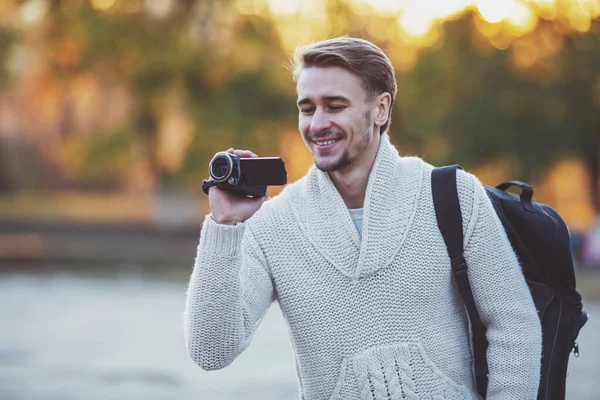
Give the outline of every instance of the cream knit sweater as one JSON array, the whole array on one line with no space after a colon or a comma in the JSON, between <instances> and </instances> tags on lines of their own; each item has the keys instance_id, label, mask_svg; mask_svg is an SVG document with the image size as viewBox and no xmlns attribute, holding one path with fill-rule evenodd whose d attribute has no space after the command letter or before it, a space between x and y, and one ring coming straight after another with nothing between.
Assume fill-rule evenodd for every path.
<instances>
[{"instance_id":1,"label":"cream knit sweater","mask_svg":"<svg viewBox=\"0 0 600 400\"><path fill-rule=\"evenodd\" d=\"M192 359L204 369L212 370L226 367L250 344L253 334L272 301L278 301L288 325L295 356L302 400L340 399L359 400L408 399L477 399L472 369L468 321L452 277L449 258L437 225L431 193L430 174L433 167L418 158L400 156L384 134L367 187L361 241L345 205L328 175L313 167L305 177L285 188L280 195L266 202L252 218L235 226L218 225L208 215L203 225L195 266L189 285L185 315L185 334L188 351ZM534 306L514 252L482 186L473 175L459 171L457 181L462 212L468 274L482 321L487 327L489 376L488 399L535 399L539 381L541 350L541 328Z\"/></svg>"}]
</instances>

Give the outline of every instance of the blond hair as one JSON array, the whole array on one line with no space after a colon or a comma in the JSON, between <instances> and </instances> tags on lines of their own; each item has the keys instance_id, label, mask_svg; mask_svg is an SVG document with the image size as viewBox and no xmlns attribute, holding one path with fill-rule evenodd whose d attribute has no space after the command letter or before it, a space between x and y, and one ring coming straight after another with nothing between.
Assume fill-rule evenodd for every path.
<instances>
[{"instance_id":1,"label":"blond hair","mask_svg":"<svg viewBox=\"0 0 600 400\"><path fill-rule=\"evenodd\" d=\"M340 37L317 42L296 48L294 53L292 69L294 81L297 81L299 74L303 68L336 66L341 67L358 76L362 81L368 96L372 99L384 92L388 92L392 98L387 122L380 129L381 134L387 131L391 120L391 113L397 91L397 84L393 67L390 60L380 48L368 41L358 38Z\"/></svg>"}]
</instances>

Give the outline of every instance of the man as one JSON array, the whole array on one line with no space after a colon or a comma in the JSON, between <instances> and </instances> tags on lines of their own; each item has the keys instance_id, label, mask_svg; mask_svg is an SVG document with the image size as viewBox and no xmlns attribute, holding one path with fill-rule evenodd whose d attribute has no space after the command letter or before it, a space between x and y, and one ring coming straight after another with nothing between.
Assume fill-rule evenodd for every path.
<instances>
[{"instance_id":1,"label":"man","mask_svg":"<svg viewBox=\"0 0 600 400\"><path fill-rule=\"evenodd\" d=\"M204 221L194 271L191 277L185 315L186 342L191 358L205 370L224 368L248 346L257 327L272 301L278 301L289 327L303 399L477 399L472 366L468 319L452 278L449 256L437 225L431 192L430 176L433 168L419 158L399 156L386 134L397 89L392 64L378 47L362 39L336 38L297 49L294 76L297 83L300 132L316 163L307 175L270 200L241 198L211 187L209 194L211 213ZM488 399L536 399L539 380L541 351L541 326L515 254L481 184L470 174L459 171L457 181L465 235L465 252L469 277L481 319L487 327L489 376ZM242 157L254 157L252 152L229 149Z\"/></svg>"}]
</instances>

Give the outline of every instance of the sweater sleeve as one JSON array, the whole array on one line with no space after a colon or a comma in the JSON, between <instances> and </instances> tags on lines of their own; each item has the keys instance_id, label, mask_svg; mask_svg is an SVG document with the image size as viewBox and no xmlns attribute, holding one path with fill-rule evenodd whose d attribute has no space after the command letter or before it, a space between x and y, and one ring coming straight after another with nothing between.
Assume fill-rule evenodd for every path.
<instances>
[{"instance_id":1,"label":"sweater sleeve","mask_svg":"<svg viewBox=\"0 0 600 400\"><path fill-rule=\"evenodd\" d=\"M474 297L482 322L487 328L487 338L488 342L487 357L489 372L488 393L487 398L491 400L510 399L536 399L540 376L542 340L541 326L534 304L517 258L494 208L483 187L476 178L472 177L475 186L470 185L473 191L473 204L470 222L465 233L465 257L468 267L468 274Z\"/></svg>"},{"instance_id":2,"label":"sweater sleeve","mask_svg":"<svg viewBox=\"0 0 600 400\"><path fill-rule=\"evenodd\" d=\"M271 278L266 269L266 263L257 244L244 222L234 226L218 225L209 214L205 219L201 233L194 269L190 279L184 316L184 330L187 350L193 361L206 371L220 369L228 365L248 346L257 327L274 299L274 292Z\"/></svg>"}]
</instances>

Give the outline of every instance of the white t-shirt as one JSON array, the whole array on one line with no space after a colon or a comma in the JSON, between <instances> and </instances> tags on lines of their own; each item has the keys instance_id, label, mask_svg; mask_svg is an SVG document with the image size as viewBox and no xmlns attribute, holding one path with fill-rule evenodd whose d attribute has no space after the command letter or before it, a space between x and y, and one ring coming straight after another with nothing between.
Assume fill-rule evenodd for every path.
<instances>
[{"instance_id":1,"label":"white t-shirt","mask_svg":"<svg viewBox=\"0 0 600 400\"><path fill-rule=\"evenodd\" d=\"M359 208L357 209L348 209L350 213L352 219L360 237L362 238L362 230L363 212L363 208Z\"/></svg>"}]
</instances>

